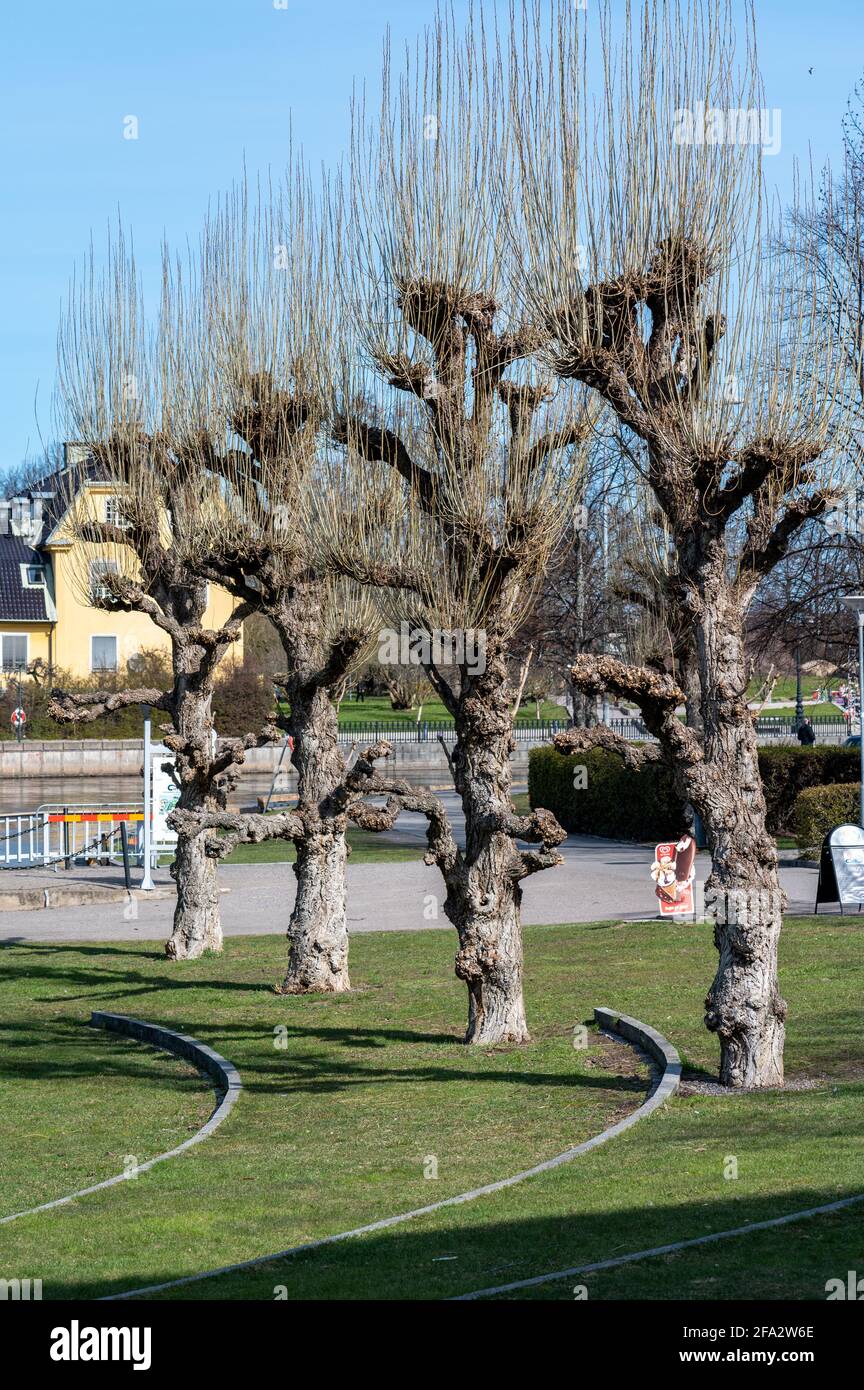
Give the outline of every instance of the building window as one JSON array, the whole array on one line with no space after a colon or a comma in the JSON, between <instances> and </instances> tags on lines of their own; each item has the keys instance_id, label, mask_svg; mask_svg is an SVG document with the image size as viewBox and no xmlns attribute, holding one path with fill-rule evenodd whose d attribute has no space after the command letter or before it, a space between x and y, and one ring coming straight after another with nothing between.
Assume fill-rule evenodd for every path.
<instances>
[{"instance_id":1,"label":"building window","mask_svg":"<svg viewBox=\"0 0 864 1390\"><path fill-rule=\"evenodd\" d=\"M14 671L24 669L28 663L28 635L16 634L2 634L2 670L7 671Z\"/></svg>"},{"instance_id":2,"label":"building window","mask_svg":"<svg viewBox=\"0 0 864 1390\"><path fill-rule=\"evenodd\" d=\"M25 572L25 585L29 588L44 587L45 583L45 570L43 566L37 565L24 566Z\"/></svg>"},{"instance_id":3,"label":"building window","mask_svg":"<svg viewBox=\"0 0 864 1390\"><path fill-rule=\"evenodd\" d=\"M105 522L110 525L123 528L128 527L129 523L123 512L122 505L120 499L115 496L107 496L105 499Z\"/></svg>"},{"instance_id":4,"label":"building window","mask_svg":"<svg viewBox=\"0 0 864 1390\"><path fill-rule=\"evenodd\" d=\"M110 605L114 599L111 589L105 582L105 575L120 573L117 561L101 559L92 561L90 567L90 581L91 603L103 606Z\"/></svg>"},{"instance_id":5,"label":"building window","mask_svg":"<svg viewBox=\"0 0 864 1390\"><path fill-rule=\"evenodd\" d=\"M92 636L91 641L91 670L95 672L100 671L117 671L117 638L113 636Z\"/></svg>"}]
</instances>

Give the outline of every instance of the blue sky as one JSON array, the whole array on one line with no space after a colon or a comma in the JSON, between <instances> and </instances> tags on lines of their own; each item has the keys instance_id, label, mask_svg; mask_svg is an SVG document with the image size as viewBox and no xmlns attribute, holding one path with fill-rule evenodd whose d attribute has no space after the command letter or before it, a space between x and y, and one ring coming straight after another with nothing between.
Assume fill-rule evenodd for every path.
<instances>
[{"instance_id":1,"label":"blue sky","mask_svg":"<svg viewBox=\"0 0 864 1390\"><path fill-rule=\"evenodd\" d=\"M174 243L196 235L209 198L227 186L246 164L250 172L284 166L290 118L311 163L336 162L344 147L352 81L378 82L382 34L389 23L395 41L413 40L434 13L434 0L289 0L281 10L270 0L44 0L37 4L11 0L5 11L0 69L0 122L3 178L0 241L0 470L15 465L50 441L55 337L61 302L74 267L86 253L92 236L98 252L117 209L132 232L141 269L155 266L163 233ZM841 121L849 94L864 68L862 0L756 0L759 42L768 105L782 109L782 150L767 169L785 195L791 187L793 157L819 165L839 153ZM123 139L124 116L138 117L139 139ZM467 0L454 0L457 12L467 10Z\"/></svg>"}]
</instances>

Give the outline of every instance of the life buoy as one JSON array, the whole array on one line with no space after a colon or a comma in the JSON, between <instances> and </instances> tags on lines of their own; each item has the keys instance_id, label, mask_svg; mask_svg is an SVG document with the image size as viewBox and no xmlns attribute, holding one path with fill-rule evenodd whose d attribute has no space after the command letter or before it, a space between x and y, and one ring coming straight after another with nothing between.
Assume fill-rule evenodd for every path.
<instances>
[{"instance_id":1,"label":"life buoy","mask_svg":"<svg viewBox=\"0 0 864 1390\"><path fill-rule=\"evenodd\" d=\"M12 711L11 718L11 724L14 729L25 726L27 720L27 716L25 710L21 707L17 707Z\"/></svg>"}]
</instances>

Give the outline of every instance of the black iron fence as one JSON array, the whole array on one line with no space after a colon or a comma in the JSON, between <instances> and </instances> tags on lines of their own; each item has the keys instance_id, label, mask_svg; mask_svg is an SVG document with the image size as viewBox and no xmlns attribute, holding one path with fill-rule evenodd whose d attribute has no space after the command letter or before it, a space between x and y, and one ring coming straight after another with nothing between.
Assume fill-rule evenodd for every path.
<instances>
[{"instance_id":1,"label":"black iron fence","mask_svg":"<svg viewBox=\"0 0 864 1390\"><path fill-rule=\"evenodd\" d=\"M422 743L453 737L454 727L452 720L342 722L338 735L341 742L368 743L383 739L393 743ZM514 727L514 740L523 743L541 743L549 740L557 733L568 727L565 720L520 720ZM755 722L758 738L770 740L791 740L796 738L797 724L794 716L768 716L758 716ZM849 733L849 724L842 715L814 717L810 720L818 743L842 743ZM654 741L639 717L609 720L610 728L618 735L630 741Z\"/></svg>"}]
</instances>

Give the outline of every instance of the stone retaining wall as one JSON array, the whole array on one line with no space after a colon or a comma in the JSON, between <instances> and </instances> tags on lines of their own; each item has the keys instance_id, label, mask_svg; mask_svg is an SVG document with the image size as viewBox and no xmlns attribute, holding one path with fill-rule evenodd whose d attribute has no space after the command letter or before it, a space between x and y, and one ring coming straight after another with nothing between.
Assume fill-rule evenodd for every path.
<instances>
[{"instance_id":1,"label":"stone retaining wall","mask_svg":"<svg viewBox=\"0 0 864 1390\"><path fill-rule=\"evenodd\" d=\"M0 744L0 779L139 776L143 765L143 740L25 740L21 743L3 740ZM390 766L401 771L415 769L446 770L445 754L437 740L394 744ZM272 774L279 761L281 745L247 750L243 771L254 776ZM527 773L530 743L520 743L511 757L511 764L515 771Z\"/></svg>"}]
</instances>

